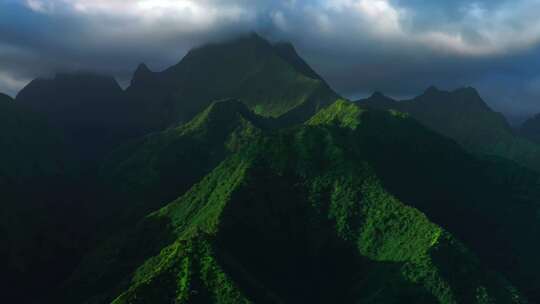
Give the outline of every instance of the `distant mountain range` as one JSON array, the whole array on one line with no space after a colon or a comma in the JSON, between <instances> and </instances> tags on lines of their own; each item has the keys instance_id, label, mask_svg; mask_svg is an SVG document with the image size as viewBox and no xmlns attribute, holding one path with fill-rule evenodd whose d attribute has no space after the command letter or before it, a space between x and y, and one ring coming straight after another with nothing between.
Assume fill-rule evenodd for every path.
<instances>
[{"instance_id":1,"label":"distant mountain range","mask_svg":"<svg viewBox=\"0 0 540 304\"><path fill-rule=\"evenodd\" d=\"M7 246L0 247L1 284L8 302L31 303L531 303L540 302L540 156L531 121L519 132L512 130L502 115L491 110L472 87L447 92L432 88L412 100L396 101L379 93L357 103L342 99L287 43L272 44L254 33L223 43L206 45L189 52L178 64L161 72L152 72L143 64L137 68L130 86L123 91L111 77L88 74L58 75L54 79L33 81L13 99L0 94L1 135L0 186L9 191L0 191L0 231Z\"/></svg>"},{"instance_id":2,"label":"distant mountain range","mask_svg":"<svg viewBox=\"0 0 540 304\"><path fill-rule=\"evenodd\" d=\"M378 92L366 99L357 101L362 107L387 110L391 109L407 113L428 127L455 140L468 150L479 155L501 157L515 161L520 164L540 172L540 147L527 138L522 136L510 127L503 115L490 109L474 88L463 88L450 92L440 90L434 87L430 87L421 95L410 100L396 101Z\"/></svg>"}]
</instances>

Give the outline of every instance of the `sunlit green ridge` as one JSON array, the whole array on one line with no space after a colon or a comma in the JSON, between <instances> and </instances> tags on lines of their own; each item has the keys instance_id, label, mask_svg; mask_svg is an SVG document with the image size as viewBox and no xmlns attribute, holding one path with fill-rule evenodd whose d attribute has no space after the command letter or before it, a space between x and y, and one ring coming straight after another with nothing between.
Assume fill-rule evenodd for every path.
<instances>
[{"instance_id":1,"label":"sunlit green ridge","mask_svg":"<svg viewBox=\"0 0 540 304\"><path fill-rule=\"evenodd\" d=\"M526 303L519 292L499 274L487 268L468 247L417 209L406 204L386 189L387 180L373 156L361 150L368 146L387 145L407 138L407 132L421 140L440 138L406 117L389 113L355 109L356 105L340 100L318 114L304 126L261 134L232 154L185 194L161 209L151 214L133 230L110 245L118 251L107 253L107 265L93 264L104 259L103 252L81 269L71 282L84 282L92 287L86 298L79 294L75 299L121 303L214 302L291 303L301 301L324 303L331 301L350 303L395 303L406 301L421 303ZM458 146L442 138L433 149L426 147L426 153L436 152L438 146L453 145L456 154L462 153ZM402 129L405 133L394 134L387 143L378 140L394 129ZM199 124L209 112L205 112L184 127L189 128ZM437 214L425 206L417 205L429 214Z\"/></svg>"}]
</instances>

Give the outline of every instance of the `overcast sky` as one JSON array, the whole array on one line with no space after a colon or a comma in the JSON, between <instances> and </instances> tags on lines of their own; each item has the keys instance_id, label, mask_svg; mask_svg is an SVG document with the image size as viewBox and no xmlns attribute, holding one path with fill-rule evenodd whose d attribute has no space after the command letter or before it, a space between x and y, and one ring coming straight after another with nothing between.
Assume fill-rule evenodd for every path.
<instances>
[{"instance_id":1,"label":"overcast sky","mask_svg":"<svg viewBox=\"0 0 540 304\"><path fill-rule=\"evenodd\" d=\"M92 71L114 75L121 81L126 82L139 62L146 62L153 70L160 70L177 62L190 48L207 42L227 39L242 33L255 31L272 40L287 40L295 44L299 52L339 93L351 98L362 97L377 89L397 98L419 94L431 84L446 89L468 86L476 87L492 107L512 117L540 112L540 0L482 0L478 1L380 0L120 0L0 0L0 91L14 96L31 78L50 75L59 71Z\"/></svg>"}]
</instances>

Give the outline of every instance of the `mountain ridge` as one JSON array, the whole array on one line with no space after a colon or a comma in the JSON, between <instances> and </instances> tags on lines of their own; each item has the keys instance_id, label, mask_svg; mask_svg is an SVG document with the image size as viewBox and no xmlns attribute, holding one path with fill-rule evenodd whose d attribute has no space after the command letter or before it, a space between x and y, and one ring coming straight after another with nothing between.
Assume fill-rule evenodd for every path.
<instances>
[{"instance_id":1,"label":"mountain ridge","mask_svg":"<svg viewBox=\"0 0 540 304\"><path fill-rule=\"evenodd\" d=\"M374 96L358 101L360 105L368 108L383 109L392 109L407 113L428 127L455 140L473 153L506 158L540 172L540 146L518 135L508 123L502 114L491 110L474 88L468 87L450 91L443 91L431 86L422 94L414 98L401 101L397 101L385 96Z\"/></svg>"},{"instance_id":2,"label":"mountain ridge","mask_svg":"<svg viewBox=\"0 0 540 304\"><path fill-rule=\"evenodd\" d=\"M378 167L388 161L387 155L379 155L382 147L400 146L414 134L431 159L426 168L432 167L433 159L448 159L445 165L458 171L468 166L439 153L439 149L456 154L468 162L475 162L458 145L397 112L362 110L352 103L340 101L318 114L305 125L274 131L261 136L228 157L186 193L143 219L128 238L113 246L128 256L111 260L111 264L100 266L90 261L69 282L93 282L88 294L115 303L147 302L164 303L170 300L220 302L292 302L308 299L325 303L332 299L344 302L363 300L369 303L380 303L396 301L481 303L485 300L503 303L526 303L521 295L503 279L490 271L460 242L432 221L433 210L424 205L407 205L387 189L385 173ZM97 268L101 276L122 284L115 288L86 275L86 271ZM413 144L403 151L411 166L421 166L422 160L415 157ZM131 268L134 274L123 280L116 267ZM463 268L462 273L449 264L457 260ZM144 244L152 252L138 250L137 244ZM385 293L371 293L381 287ZM378 231L384 231L384 236L378 237ZM290 280L291 284L283 284L283 280ZM77 289L72 284L67 290Z\"/></svg>"},{"instance_id":3,"label":"mountain ridge","mask_svg":"<svg viewBox=\"0 0 540 304\"><path fill-rule=\"evenodd\" d=\"M160 72L150 72L145 68L139 68L132 85L125 90L130 96L144 107L149 108L148 112L166 121L166 125L188 121L213 101L226 98L240 99L258 114L276 118L295 108L303 106L306 113L295 119L297 124L312 114L314 109L333 101L339 97L297 54L293 47L275 46L256 34L250 34L227 42L210 44L190 50L180 62ZM167 114L159 112L161 107L169 109ZM312 107L304 106L312 103Z\"/></svg>"},{"instance_id":4,"label":"mountain ridge","mask_svg":"<svg viewBox=\"0 0 540 304\"><path fill-rule=\"evenodd\" d=\"M376 92L366 104L341 99L299 55L290 43L270 43L253 33L234 40L202 46L189 52L178 64L154 73L144 64L138 65L129 88L119 91L115 79L97 76L58 75L25 101L41 105L58 102L61 113L90 114L88 124L103 128L89 128L88 137L81 133L75 117L64 117L60 129L68 133L67 143L102 144L99 156L82 170L76 166L83 151L94 157L98 151L66 150L75 160L58 173L59 180L35 173L36 166L29 166L31 183L23 182L8 199L22 208L0 213L0 231L9 238L0 249L0 269L10 274L0 281L19 302L114 304L155 303L479 303L526 303L539 301L540 174L534 164L535 146L514 136L500 116L489 108L472 87L449 92L431 88L413 100L400 102ZM52 166L65 155L32 148L26 157L24 136L11 142L13 149L3 149L0 154L12 153L17 159L0 158L0 175L8 165L27 165L31 159L45 152L45 163ZM25 105L16 101L0 102L0 125L15 121L0 133L13 137L33 124L10 114L2 108L24 111ZM111 129L127 131L104 143L101 137ZM38 134L48 129L39 126L29 139L53 142ZM37 108L47 124L55 116ZM32 91L38 80L19 98Z\"/></svg>"}]
</instances>

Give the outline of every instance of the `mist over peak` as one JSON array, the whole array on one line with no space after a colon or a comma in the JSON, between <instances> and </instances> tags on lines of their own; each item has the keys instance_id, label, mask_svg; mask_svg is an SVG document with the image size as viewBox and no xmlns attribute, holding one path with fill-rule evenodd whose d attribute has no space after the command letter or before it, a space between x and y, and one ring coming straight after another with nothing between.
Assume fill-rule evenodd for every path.
<instances>
[{"instance_id":1,"label":"mist over peak","mask_svg":"<svg viewBox=\"0 0 540 304\"><path fill-rule=\"evenodd\" d=\"M351 98L378 89L394 96L412 96L431 84L447 89L469 86L476 87L492 107L510 116L531 116L540 110L540 90L538 85L540 28L535 14L540 8L535 0L457 1L430 3L424 1L368 0L326 1L310 0L288 1L214 1L138 0L134 1L64 0L5 0L0 3L0 90L13 96L33 78L60 72L86 70L113 75L122 83L128 83L134 68L142 61L158 72L176 62L192 48L212 42L220 42L256 31L271 41L291 41L302 57L342 95Z\"/></svg>"}]
</instances>

